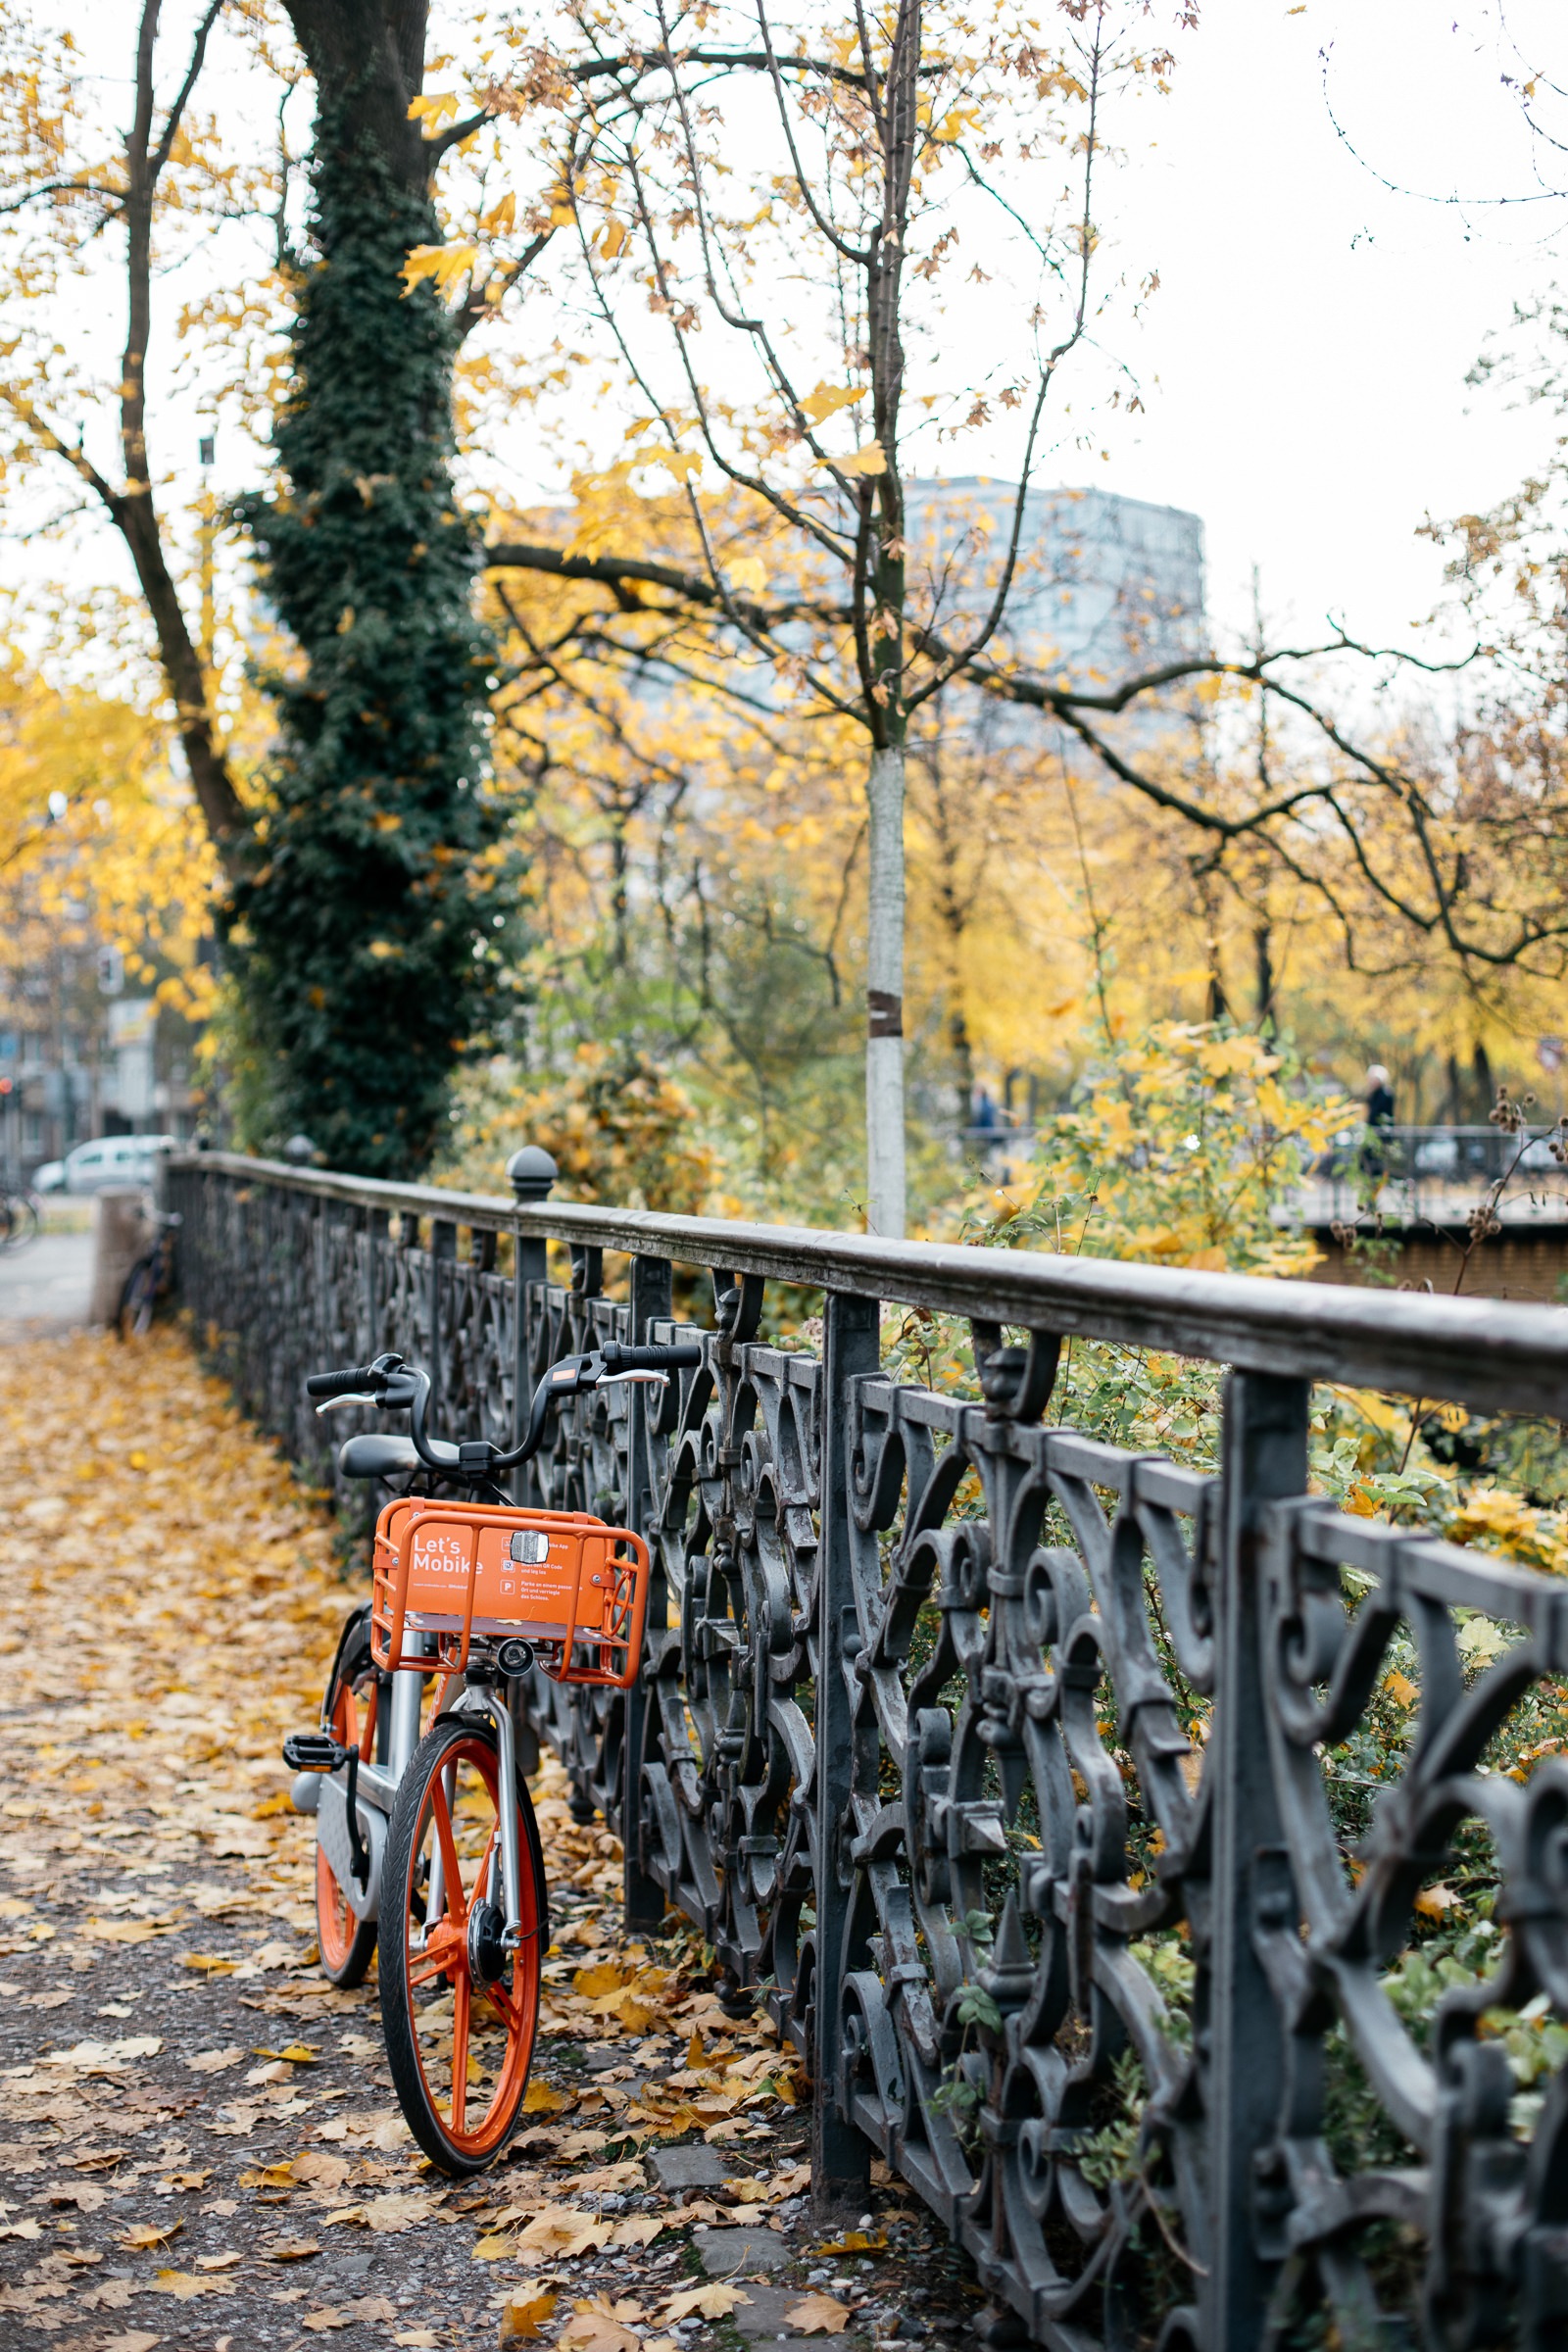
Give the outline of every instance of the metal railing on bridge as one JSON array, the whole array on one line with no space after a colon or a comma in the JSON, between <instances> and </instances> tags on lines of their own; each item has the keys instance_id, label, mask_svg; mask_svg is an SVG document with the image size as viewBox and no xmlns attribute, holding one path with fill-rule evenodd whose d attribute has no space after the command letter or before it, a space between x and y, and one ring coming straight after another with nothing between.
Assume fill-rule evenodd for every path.
<instances>
[{"instance_id":1,"label":"metal railing on bridge","mask_svg":"<svg viewBox=\"0 0 1568 2352\"><path fill-rule=\"evenodd\" d=\"M555 1357L606 1340L690 1336L675 1313L674 1267L711 1273L702 1367L662 1393L616 1387L563 1409L527 1492L550 1507L594 1508L647 1533L658 1573L644 1676L632 1692L534 1691L534 1724L624 1843L627 1921L655 1934L670 1905L701 1926L738 1996L752 1989L813 2077L813 2174L822 2196L857 2195L878 2154L940 2215L993 2297L983 2333L1070 2351L1253 2352L1258 2345L1568 2342L1568 2076L1520 2122L1498 2025L1568 2009L1568 1766L1543 1755L1521 1783L1488 1768L1493 1737L1528 1695L1568 1676L1568 1584L1333 1507L1307 1490L1308 1399L1319 1381L1568 1420L1568 1322L1552 1310L552 1203L546 1155L521 1152L511 1200L378 1183L211 1153L171 1162L184 1304L246 1409L323 1481L332 1465L301 1386L308 1371L395 1348L429 1367L441 1427L512 1442L531 1383ZM1219 1473L1120 1450L1045 1420L1063 1340L1171 1351L1227 1365ZM1413 1906L1464 1823L1485 1825L1496 1855L1495 1972L1450 1993L1430 2033L1406 2023L1383 1981L1413 1932ZM1406 1760L1353 1855L1335 1836L1323 1752L1357 1735L1402 1628L1418 1649L1419 1704ZM972 1401L890 1376L880 1339L888 1305L965 1319L981 1394ZM1332 2148L1325 2088L1350 2066L1370 2121ZM1409 2307L1379 2301L1393 2239L1417 2246ZM1509 1632L1478 1670L1455 1642L1473 1612ZM768 1338L769 1285L789 1286L790 1334Z\"/></svg>"}]
</instances>

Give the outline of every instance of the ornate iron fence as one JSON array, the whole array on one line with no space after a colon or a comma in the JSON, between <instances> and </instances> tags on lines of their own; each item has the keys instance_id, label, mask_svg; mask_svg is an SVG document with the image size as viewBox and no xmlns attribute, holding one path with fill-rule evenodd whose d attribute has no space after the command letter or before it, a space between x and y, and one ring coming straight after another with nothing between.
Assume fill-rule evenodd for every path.
<instances>
[{"instance_id":1,"label":"ornate iron fence","mask_svg":"<svg viewBox=\"0 0 1568 2352\"><path fill-rule=\"evenodd\" d=\"M628 1918L655 1930L670 1903L702 1926L738 1991L753 1987L814 2077L813 2166L821 2197L858 2196L879 2152L966 2246L993 2300L985 2331L1067 2351L1252 2352L1255 2346L1568 2344L1568 2073L1520 2105L1504 2032L1568 2015L1568 1765L1543 1754L1521 1779L1488 1766L1513 1711L1568 1673L1568 1583L1333 1509L1305 1490L1310 1384L1330 1381L1561 1420L1568 1416L1568 1324L1554 1311L548 1204L549 1159L521 1152L512 1201L374 1183L216 1154L172 1161L184 1301L246 1408L322 1480L331 1464L301 1390L306 1372L394 1347L430 1367L440 1426L510 1439L537 1372L597 1337L672 1336L672 1265L710 1270L714 1300L702 1368L662 1394L619 1387L563 1413L529 1490L549 1505L598 1508L648 1533L658 1572L644 1678L627 1696L541 1690L536 1726L625 1843ZM1077 1335L1226 1364L1221 1469L1212 1477L1044 1424L1061 1340ZM1495 1963L1416 2019L1394 1996L1416 1902L1464 1836L1490 1840ZM1406 1760L1353 1853L1336 1833L1327 1786L1407 1633L1419 1693ZM982 1394L972 1402L889 1377L878 1337L885 1302L966 1318ZM822 1294L822 1320L782 1345L761 1336L769 1281ZM1459 1647L1470 1611L1507 1635ZM570 1282L551 1280L549 1243L569 1250Z\"/></svg>"}]
</instances>

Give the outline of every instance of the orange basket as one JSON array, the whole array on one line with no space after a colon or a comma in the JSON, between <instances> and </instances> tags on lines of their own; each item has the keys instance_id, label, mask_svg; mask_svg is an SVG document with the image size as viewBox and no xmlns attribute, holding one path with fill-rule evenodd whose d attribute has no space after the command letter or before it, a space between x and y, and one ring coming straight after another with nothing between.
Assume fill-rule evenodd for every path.
<instances>
[{"instance_id":1,"label":"orange basket","mask_svg":"<svg viewBox=\"0 0 1568 2352\"><path fill-rule=\"evenodd\" d=\"M640 1661L649 1586L649 1551L643 1538L587 1514L453 1503L412 1495L390 1502L378 1515L373 1551L372 1656L378 1668L465 1671L474 1635L524 1638L536 1646L543 1671L558 1682L627 1688L635 1679ZM409 1649L409 1635L435 1636L434 1651Z\"/></svg>"}]
</instances>

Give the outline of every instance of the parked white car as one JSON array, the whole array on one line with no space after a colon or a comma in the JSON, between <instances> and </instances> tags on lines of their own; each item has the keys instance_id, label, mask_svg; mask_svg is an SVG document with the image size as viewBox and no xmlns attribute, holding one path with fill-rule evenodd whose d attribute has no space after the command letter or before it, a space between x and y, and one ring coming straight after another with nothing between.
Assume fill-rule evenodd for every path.
<instances>
[{"instance_id":1,"label":"parked white car","mask_svg":"<svg viewBox=\"0 0 1568 2352\"><path fill-rule=\"evenodd\" d=\"M33 1190L89 1196L109 1186L148 1185L153 1181L158 1151L174 1148L176 1139L167 1135L123 1135L108 1137L76 1146L64 1159L42 1164L33 1175Z\"/></svg>"}]
</instances>

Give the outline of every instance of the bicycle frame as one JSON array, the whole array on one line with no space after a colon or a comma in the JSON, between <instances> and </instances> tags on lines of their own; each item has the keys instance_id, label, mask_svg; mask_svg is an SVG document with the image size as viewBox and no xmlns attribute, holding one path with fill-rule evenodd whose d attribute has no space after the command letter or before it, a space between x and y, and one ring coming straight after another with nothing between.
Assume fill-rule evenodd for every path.
<instances>
[{"instance_id":1,"label":"bicycle frame","mask_svg":"<svg viewBox=\"0 0 1568 2352\"><path fill-rule=\"evenodd\" d=\"M435 1666L433 1636L410 1635L407 1648L414 1654L390 1676L388 1753L381 1763L360 1759L354 1771L356 1808L373 1817L377 1826L368 1829L369 1864L363 1887L349 1865L352 1840L347 1825L349 1767L328 1775L302 1774L295 1785L295 1804L317 1814L318 1835L351 1908L362 1922L378 1918L380 1866L385 1830L403 1777L418 1743L424 1682ZM516 1788L516 1732L510 1706L494 1685L452 1673L444 1678L435 1712L486 1715L496 1730L502 1792ZM521 1935L521 1860L515 1804L499 1804L501 1891L498 1899L492 1879L490 1897L504 1913L506 1945L514 1949ZM444 1860L438 1843L433 1854L427 1910L438 1915L444 1890Z\"/></svg>"}]
</instances>

